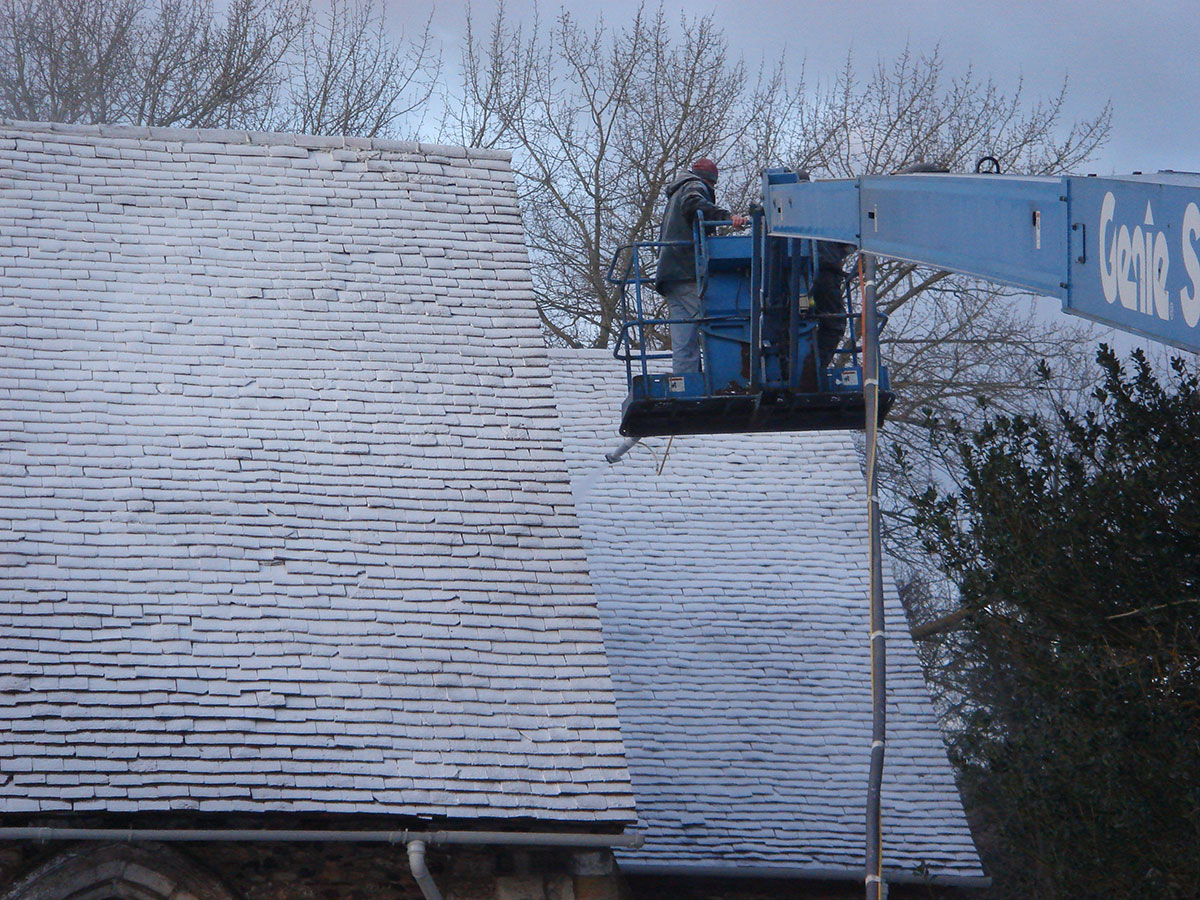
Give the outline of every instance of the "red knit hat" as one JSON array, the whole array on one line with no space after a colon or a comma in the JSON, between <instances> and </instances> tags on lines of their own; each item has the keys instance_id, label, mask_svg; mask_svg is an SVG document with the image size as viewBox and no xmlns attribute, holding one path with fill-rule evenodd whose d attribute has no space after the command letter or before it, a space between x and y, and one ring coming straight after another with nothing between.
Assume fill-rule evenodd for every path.
<instances>
[{"instance_id":1,"label":"red knit hat","mask_svg":"<svg viewBox=\"0 0 1200 900\"><path fill-rule=\"evenodd\" d=\"M715 162L708 158L701 158L694 161L691 167L691 172L711 182L716 182L718 178L718 168Z\"/></svg>"}]
</instances>

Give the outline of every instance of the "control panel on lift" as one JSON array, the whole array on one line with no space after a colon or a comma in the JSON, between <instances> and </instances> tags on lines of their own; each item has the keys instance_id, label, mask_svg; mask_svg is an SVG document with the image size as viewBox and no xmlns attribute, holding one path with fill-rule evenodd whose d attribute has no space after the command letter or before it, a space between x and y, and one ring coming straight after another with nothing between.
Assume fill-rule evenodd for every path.
<instances>
[{"instance_id":1,"label":"control panel on lift","mask_svg":"<svg viewBox=\"0 0 1200 900\"><path fill-rule=\"evenodd\" d=\"M629 393L622 408L621 434L631 437L677 434L863 429L866 423L860 346L862 315L856 312L839 267L832 298L820 295L819 260L828 257L813 240L767 235L762 210L752 212L750 234L721 234L730 223L698 221L693 238L701 313L692 321L653 314L665 305L652 290L656 260L664 242L640 242L619 249L609 269L608 280L618 287L622 325L613 353L625 362ZM671 374L671 352L660 349L672 323L691 321L699 326L702 371ZM880 419L891 405L886 369L880 369ZM794 172L767 171L763 186L798 180Z\"/></svg>"}]
</instances>

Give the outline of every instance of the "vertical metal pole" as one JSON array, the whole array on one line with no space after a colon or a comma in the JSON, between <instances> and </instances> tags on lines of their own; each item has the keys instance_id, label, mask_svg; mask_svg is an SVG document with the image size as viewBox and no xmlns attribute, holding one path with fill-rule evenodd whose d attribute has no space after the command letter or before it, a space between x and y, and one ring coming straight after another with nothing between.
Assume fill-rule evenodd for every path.
<instances>
[{"instance_id":1,"label":"vertical metal pole","mask_svg":"<svg viewBox=\"0 0 1200 900\"><path fill-rule=\"evenodd\" d=\"M634 269L635 304L638 323L638 335L640 359L643 380L642 385L644 391L648 389L649 379L643 305L642 298L642 270L640 258L640 247L637 243L633 245L632 252L632 262ZM632 385L632 379L628 380Z\"/></svg>"},{"instance_id":2,"label":"vertical metal pole","mask_svg":"<svg viewBox=\"0 0 1200 900\"><path fill-rule=\"evenodd\" d=\"M749 365L749 393L754 394L761 392L762 372L762 320L764 269L764 212L761 206L756 206L751 210L752 236L750 299L750 342Z\"/></svg>"},{"instance_id":3,"label":"vertical metal pole","mask_svg":"<svg viewBox=\"0 0 1200 900\"><path fill-rule=\"evenodd\" d=\"M798 390L805 360L799 351L800 308L799 303L801 280L800 263L803 241L799 239L788 238L786 242L788 265L788 297L792 299L789 304L788 381L789 388L793 391ZM814 362L818 355L814 350Z\"/></svg>"},{"instance_id":4,"label":"vertical metal pole","mask_svg":"<svg viewBox=\"0 0 1200 900\"><path fill-rule=\"evenodd\" d=\"M880 900L885 895L882 875L881 796L886 730L886 655L882 581L881 519L877 483L877 454L879 391L879 352L875 281L876 261L874 255L863 253L860 257L860 277L863 288L863 353L866 447L866 473L868 505L870 641L871 667L872 733L866 816L866 900Z\"/></svg>"}]
</instances>

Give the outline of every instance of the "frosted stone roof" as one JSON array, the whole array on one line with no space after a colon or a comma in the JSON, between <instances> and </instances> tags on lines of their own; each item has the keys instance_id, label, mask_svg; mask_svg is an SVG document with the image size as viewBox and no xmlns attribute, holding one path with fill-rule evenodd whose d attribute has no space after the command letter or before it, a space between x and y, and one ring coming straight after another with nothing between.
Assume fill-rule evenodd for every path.
<instances>
[{"instance_id":1,"label":"frosted stone roof","mask_svg":"<svg viewBox=\"0 0 1200 900\"><path fill-rule=\"evenodd\" d=\"M535 819L580 823L629 821L634 809L598 618L571 499L510 168L503 155L388 141L0 123L0 731L0 811L306 810Z\"/></svg>"},{"instance_id":2,"label":"frosted stone roof","mask_svg":"<svg viewBox=\"0 0 1200 900\"><path fill-rule=\"evenodd\" d=\"M645 846L621 854L625 866L683 865L841 872L862 877L866 785L871 735L864 486L859 460L847 433L675 437L647 439L611 468L602 455L614 447L626 372L607 352L551 351L567 457L600 607ZM887 590L889 725L884 797L885 867L910 874L924 864L932 875L972 878L982 875L902 611L889 579Z\"/></svg>"}]
</instances>

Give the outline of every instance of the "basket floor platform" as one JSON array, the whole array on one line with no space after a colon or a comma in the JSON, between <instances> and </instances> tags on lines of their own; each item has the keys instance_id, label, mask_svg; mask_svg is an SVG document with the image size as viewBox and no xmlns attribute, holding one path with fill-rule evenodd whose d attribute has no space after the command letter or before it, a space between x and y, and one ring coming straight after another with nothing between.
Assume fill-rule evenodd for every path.
<instances>
[{"instance_id":1,"label":"basket floor platform","mask_svg":"<svg viewBox=\"0 0 1200 900\"><path fill-rule=\"evenodd\" d=\"M623 406L620 433L631 438L678 434L704 434L836 430L863 430L865 426L865 402L862 393L849 391L806 393L765 392L757 394L734 393L695 397L655 397L639 396L639 378L634 378L634 386ZM881 424L893 402L893 393L880 390L878 417Z\"/></svg>"}]
</instances>

